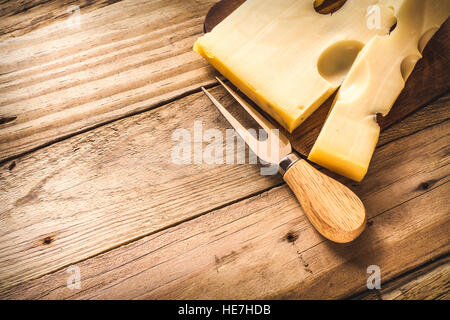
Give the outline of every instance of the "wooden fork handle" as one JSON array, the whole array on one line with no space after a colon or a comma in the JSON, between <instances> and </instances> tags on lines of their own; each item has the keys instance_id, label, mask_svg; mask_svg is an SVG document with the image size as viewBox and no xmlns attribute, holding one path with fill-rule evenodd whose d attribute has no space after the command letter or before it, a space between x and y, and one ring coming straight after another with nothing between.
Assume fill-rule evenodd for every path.
<instances>
[{"instance_id":1,"label":"wooden fork handle","mask_svg":"<svg viewBox=\"0 0 450 320\"><path fill-rule=\"evenodd\" d=\"M347 187L317 170L306 161L291 153L288 157L290 164L285 170L281 170L284 179L296 196L308 218L317 230L325 237L337 243L347 243L352 241L358 237L364 230L366 225L366 214L364 206L360 199Z\"/></svg>"}]
</instances>

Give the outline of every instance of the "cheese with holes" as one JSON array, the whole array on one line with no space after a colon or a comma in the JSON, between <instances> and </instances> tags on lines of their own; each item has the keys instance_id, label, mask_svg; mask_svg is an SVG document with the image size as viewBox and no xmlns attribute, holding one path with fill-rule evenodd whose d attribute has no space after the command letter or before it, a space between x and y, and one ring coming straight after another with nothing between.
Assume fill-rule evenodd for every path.
<instances>
[{"instance_id":1,"label":"cheese with holes","mask_svg":"<svg viewBox=\"0 0 450 320\"><path fill-rule=\"evenodd\" d=\"M320 14L314 9L313 0L248 0L209 33L198 39L193 48L199 53L236 86L290 132L296 128L332 94L341 84L360 50L377 35L386 35L395 22L394 13L394 6L381 0L349 0L336 12L331 15ZM376 15L372 20L371 14Z\"/></svg>"},{"instance_id":2,"label":"cheese with holes","mask_svg":"<svg viewBox=\"0 0 450 320\"><path fill-rule=\"evenodd\" d=\"M404 0L402 1L391 1L397 20L397 25L390 35L374 37L361 51L340 89L328 118L310 154L309 159L333 171L357 181L361 181L365 176L379 137L380 129L376 120L376 114L386 115L403 89L407 80L427 43L448 17L450 12L450 0Z\"/></svg>"}]
</instances>

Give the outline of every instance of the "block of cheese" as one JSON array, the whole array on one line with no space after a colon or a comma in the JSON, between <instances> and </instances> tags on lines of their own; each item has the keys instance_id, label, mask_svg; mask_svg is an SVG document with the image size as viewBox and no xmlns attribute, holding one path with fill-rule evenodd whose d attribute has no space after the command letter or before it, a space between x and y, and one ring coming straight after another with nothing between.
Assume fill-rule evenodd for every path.
<instances>
[{"instance_id":1,"label":"block of cheese","mask_svg":"<svg viewBox=\"0 0 450 320\"><path fill-rule=\"evenodd\" d=\"M386 115L405 86L405 82L410 75L417 61L422 57L421 53L429 40L450 15L450 0L403 0L401 1L390 1L393 6L397 20L397 26L389 36L376 36L365 46L358 56L340 89L328 118L310 154L309 159L329 169L354 180L361 181L365 176L379 137L380 129L376 120L376 114Z\"/></svg>"},{"instance_id":2,"label":"block of cheese","mask_svg":"<svg viewBox=\"0 0 450 320\"><path fill-rule=\"evenodd\" d=\"M199 53L236 86L291 133L296 128L332 94L341 84L360 50L375 36L388 34L390 28L395 22L393 6L380 0L349 0L336 12L331 15L324 15L315 11L313 0L248 0L209 33L198 39L193 48ZM377 25L368 24L368 9L377 4Z\"/></svg>"}]
</instances>

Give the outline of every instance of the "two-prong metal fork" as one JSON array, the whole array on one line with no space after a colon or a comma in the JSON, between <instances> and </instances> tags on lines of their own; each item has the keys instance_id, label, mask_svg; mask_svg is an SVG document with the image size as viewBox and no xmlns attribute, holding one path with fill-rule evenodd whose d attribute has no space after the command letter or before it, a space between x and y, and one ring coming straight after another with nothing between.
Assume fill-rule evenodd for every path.
<instances>
[{"instance_id":1,"label":"two-prong metal fork","mask_svg":"<svg viewBox=\"0 0 450 320\"><path fill-rule=\"evenodd\" d=\"M225 117L244 140L252 151L262 160L268 163L278 165L279 171L285 181L297 197L305 213L318 232L332 241L340 243L346 243L354 240L362 233L366 225L366 215L364 206L361 201L350 189L312 167L308 162L293 152L289 139L282 134L275 126L255 110L252 106L218 78L216 78L219 82L250 115L267 133L267 140L261 141L248 132L237 119L204 88L201 89Z\"/></svg>"}]
</instances>

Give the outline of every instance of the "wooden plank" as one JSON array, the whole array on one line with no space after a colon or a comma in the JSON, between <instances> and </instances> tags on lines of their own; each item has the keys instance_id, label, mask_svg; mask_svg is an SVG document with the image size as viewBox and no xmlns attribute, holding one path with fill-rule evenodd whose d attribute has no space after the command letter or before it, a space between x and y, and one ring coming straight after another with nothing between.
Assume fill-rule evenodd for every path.
<instances>
[{"instance_id":1,"label":"wooden plank","mask_svg":"<svg viewBox=\"0 0 450 320\"><path fill-rule=\"evenodd\" d=\"M248 164L220 165L197 164L183 165L174 164L172 160L172 149L180 143L171 139L176 129L186 129L194 139L194 121L203 121L203 131L212 128L220 130L224 134L229 125L219 112L201 92L152 111L124 119L71 138L4 164L0 169L0 276L0 288L46 273L66 265L70 261L78 261L179 222L280 184L282 179L278 176L261 176L258 166ZM212 92L219 97L226 95L226 99L221 99L226 105L232 99L217 87ZM205 140L203 147L210 145Z\"/></svg>"},{"instance_id":2,"label":"wooden plank","mask_svg":"<svg viewBox=\"0 0 450 320\"><path fill-rule=\"evenodd\" d=\"M385 290L381 295L381 299L386 300L449 300L450 296L450 289L449 285L450 279L450 265L448 262L447 264L440 266L426 274L420 276L410 282L399 287L395 291L392 287L390 291Z\"/></svg>"},{"instance_id":3,"label":"wooden plank","mask_svg":"<svg viewBox=\"0 0 450 320\"><path fill-rule=\"evenodd\" d=\"M445 53L450 51L450 18L442 27L429 43L424 52L424 57L416 66L412 75L408 80L404 90L397 100L392 110L387 117L378 116L378 121L382 130L386 129L393 124L398 122L422 106L426 105L436 98L444 94L450 90L450 74L448 71L449 58ZM292 134L285 132L289 137L295 149L304 156L308 155L318 136L334 99L334 94L309 118ZM220 0L208 13L205 20L205 30L209 32L218 24L242 4L246 0ZM325 0L321 6L316 9L319 13L326 14L338 10L345 2L345 0Z\"/></svg>"},{"instance_id":4,"label":"wooden plank","mask_svg":"<svg viewBox=\"0 0 450 320\"><path fill-rule=\"evenodd\" d=\"M447 256L442 259L433 262L419 269L391 281L382 286L380 290L369 291L355 298L363 300L450 300L450 258Z\"/></svg>"},{"instance_id":5,"label":"wooden plank","mask_svg":"<svg viewBox=\"0 0 450 320\"><path fill-rule=\"evenodd\" d=\"M445 122L381 147L376 153L372 170L363 184L356 189L366 206L370 220L368 230L354 243L344 246L330 243L317 234L308 222L293 195L285 185L170 228L77 264L81 269L82 291L73 291L66 288L67 273L65 269L3 291L2 298L249 298L339 298L364 289L367 276L366 269L371 263L381 266L384 282L449 250L448 235L450 224L448 218L448 175L449 171L448 142L450 122ZM96 238L106 239L98 227ZM40 260L46 255L45 246L40 253Z\"/></svg>"},{"instance_id":6,"label":"wooden plank","mask_svg":"<svg viewBox=\"0 0 450 320\"><path fill-rule=\"evenodd\" d=\"M407 119L396 124L392 127L387 128L380 136L378 146L384 145L388 143L424 129L426 127L430 127L447 120L450 113L450 94L448 94L429 105L418 110L407 118Z\"/></svg>"},{"instance_id":7,"label":"wooden plank","mask_svg":"<svg viewBox=\"0 0 450 320\"><path fill-rule=\"evenodd\" d=\"M15 37L21 36L32 31L48 25L56 21L67 19L70 13L69 8L74 5L78 6L83 14L91 11L121 1L119 0L79 0L75 2L70 0L23 0L21 1L5 1L0 4L0 41Z\"/></svg>"},{"instance_id":8,"label":"wooden plank","mask_svg":"<svg viewBox=\"0 0 450 320\"><path fill-rule=\"evenodd\" d=\"M310 269L320 274L317 278L313 277L303 286L299 287L294 286L284 292L275 295L272 297L297 298L316 298L323 297L329 299L343 298L352 293L366 289L367 273L367 267L371 265L378 265L381 270L382 281L388 281L399 274L416 267L433 258L448 252L450 248L447 235L450 230L450 224L448 218L446 195L449 191L448 183L443 186L410 201L384 213L372 220L372 231L364 236L358 245L350 248L331 246L322 243L316 248L303 254L303 259L308 262ZM437 220L427 220L430 215ZM419 215L419 220L414 219ZM427 216L420 216L420 213Z\"/></svg>"},{"instance_id":9,"label":"wooden plank","mask_svg":"<svg viewBox=\"0 0 450 320\"><path fill-rule=\"evenodd\" d=\"M4 40L0 43L0 161L11 158L116 119L161 105L179 97L198 90L201 85L213 85L215 71L190 49L194 41L201 34L203 18L214 0L193 1L133 1L129 0L102 7L106 3L86 1L81 3L81 29L68 27L65 2L50 2L38 5L26 3L18 8L4 8L3 13L7 15L32 6L32 8L18 14L19 18L8 16L5 28L9 35L17 33L15 38ZM416 108L429 102L449 89L449 75L445 71L448 64L448 57L440 52L448 52L450 43L447 23L426 50L424 60L420 62L390 117L381 121L384 128L399 120ZM291 137L296 150L307 155L318 133L331 103L327 103ZM17 28L15 32L13 21L18 21ZM43 15L52 10L52 16ZM49 26L41 27L51 22Z\"/></svg>"},{"instance_id":10,"label":"wooden plank","mask_svg":"<svg viewBox=\"0 0 450 320\"><path fill-rule=\"evenodd\" d=\"M201 35L204 16L214 0L133 1L129 0L102 7L87 12L81 11L80 27L68 24L66 19L60 19L48 26L40 28L21 36L0 42L0 160L7 159L101 124L163 104L176 98L198 90L200 86L213 84L215 72L192 48L195 39Z\"/></svg>"},{"instance_id":11,"label":"wooden plank","mask_svg":"<svg viewBox=\"0 0 450 320\"><path fill-rule=\"evenodd\" d=\"M75 261L80 260L183 220L279 184L280 177L261 177L255 166L174 166L170 161L170 147L167 143L173 130L184 127L192 130L194 120L203 120L205 129L212 127L224 129L230 126L200 93L149 113L126 119L40 151L4 165L0 173L1 201L5 204L2 211L2 244L5 250L1 272L5 286L44 274ZM448 104L437 104L436 120L442 121L442 115L448 114ZM415 131L431 123L431 118L423 118L423 122L414 121L410 128ZM222 89L218 88L212 90L227 106L231 101ZM174 119L171 115L189 107L191 111L184 119ZM88 243L82 248L75 247L75 234ZM183 196L171 191L171 186ZM51 239L51 245L46 245L46 239ZM129 200L121 205L122 197ZM126 177L123 182L115 177ZM193 189L196 181L200 185ZM20 246L15 243L20 238Z\"/></svg>"},{"instance_id":12,"label":"wooden plank","mask_svg":"<svg viewBox=\"0 0 450 320\"><path fill-rule=\"evenodd\" d=\"M167 108L161 113L151 113L150 119L143 115L126 122L107 126L3 165L1 172L2 203L10 207L0 211L2 222L2 240L0 272L9 281L6 286L38 276L84 258L146 235L172 223L177 223L252 194L279 184L279 179L266 180L261 178L255 168L238 169L234 167L228 170L213 168L200 169L193 166L185 170L178 169L172 176L168 173L174 167L166 168L161 158L168 155L168 146L162 153L162 141L170 138L170 131L185 124L191 126L195 116L202 115L206 107L204 101L193 107L189 103L196 103L197 96L184 99L178 109ZM163 184L180 173L184 173L182 187L171 194L170 186L176 186L180 180L168 184L168 188L162 189ZM19 74L29 76L38 75L42 70L25 61L20 61L26 72ZM47 30L57 45L60 36L71 36L52 27ZM218 115L207 115L207 125L222 121ZM14 248L16 236L23 240L17 247L25 250L23 254ZM175 119L166 127L166 122L173 118L173 114L183 114L183 119ZM101 9L103 13L113 16L114 10L110 7ZM435 179L420 185L424 189L436 183ZM39 39L27 38L33 46L39 46ZM184 201L191 206L187 212L180 213L176 210L185 209ZM123 200L120 195L123 190L129 204L120 204ZM235 190L234 184L238 181L246 186ZM52 57L48 52L35 58L42 59ZM141 223L142 216L149 213L154 215ZM118 32L126 29L126 25L116 24ZM176 192L184 193L187 189L187 198L180 198ZM196 183L203 183L206 179L206 185L195 190ZM91 248L79 248L79 241L87 244ZM92 18L92 29L101 28L100 24L95 24ZM116 172L124 184L117 185ZM211 191L223 192L210 198ZM73 54L66 48L67 57L72 58ZM163 199L163 195L170 196L166 204ZM193 114L182 112L189 107ZM227 126L223 121L219 126L223 129ZM16 71L6 71L11 73L3 76L14 75ZM143 150L152 144L153 150ZM16 45L15 50L27 49ZM213 178L215 169L220 173ZM157 168L147 169L150 164ZM123 168L120 172L116 170L119 166ZM185 178L192 173L196 176ZM62 63L68 62L64 56ZM153 198L159 193L158 200ZM91 242L94 237L99 238Z\"/></svg>"}]
</instances>

